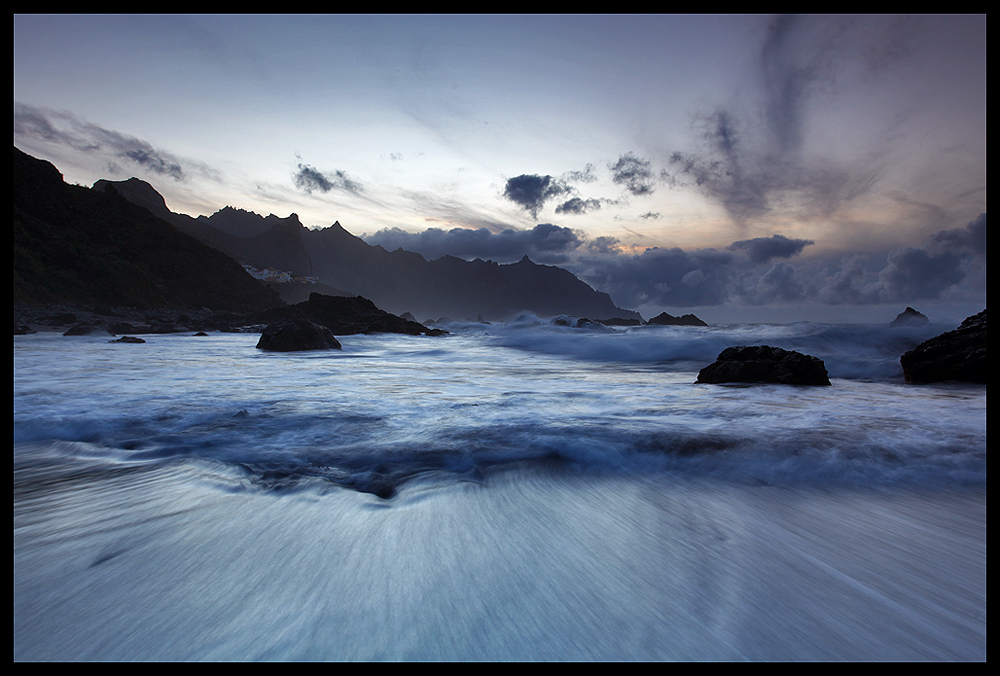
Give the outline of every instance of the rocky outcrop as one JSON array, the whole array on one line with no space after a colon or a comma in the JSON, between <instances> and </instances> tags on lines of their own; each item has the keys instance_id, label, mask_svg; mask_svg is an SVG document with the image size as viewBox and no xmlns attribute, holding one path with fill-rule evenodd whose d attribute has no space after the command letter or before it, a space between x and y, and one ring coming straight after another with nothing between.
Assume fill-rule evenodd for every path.
<instances>
[{"instance_id":1,"label":"rocky outcrop","mask_svg":"<svg viewBox=\"0 0 1000 676\"><path fill-rule=\"evenodd\" d=\"M293 320L271 324L265 328L256 347L263 350L284 352L312 350L342 349L341 345L329 328L304 319L293 319Z\"/></svg>"},{"instance_id":2,"label":"rocky outcrop","mask_svg":"<svg viewBox=\"0 0 1000 676\"><path fill-rule=\"evenodd\" d=\"M709 326L704 321L692 314L687 314L677 317L671 315L665 312L648 320L647 325L668 325L691 326Z\"/></svg>"},{"instance_id":3,"label":"rocky outcrop","mask_svg":"<svg viewBox=\"0 0 1000 676\"><path fill-rule=\"evenodd\" d=\"M295 319L304 319L328 328L337 335L369 334L374 333L401 333L413 335L443 335L448 332L438 329L432 329L418 323L404 319L380 309L371 301L359 296L353 297L329 296L313 292L307 301L291 306L275 308L257 316L256 323L268 324Z\"/></svg>"},{"instance_id":4,"label":"rocky outcrop","mask_svg":"<svg viewBox=\"0 0 1000 676\"><path fill-rule=\"evenodd\" d=\"M906 382L915 384L952 381L979 383L986 384L986 309L980 313L970 317L963 321L958 328L930 339L902 355L900 360Z\"/></svg>"},{"instance_id":5,"label":"rocky outcrop","mask_svg":"<svg viewBox=\"0 0 1000 676\"><path fill-rule=\"evenodd\" d=\"M816 357L780 348L764 345L762 346L739 346L727 348L719 354L717 361L701 370L697 379L698 383L718 384L734 382L743 383L768 383L827 386L831 385L824 363Z\"/></svg>"},{"instance_id":6,"label":"rocky outcrop","mask_svg":"<svg viewBox=\"0 0 1000 676\"><path fill-rule=\"evenodd\" d=\"M903 311L890 323L890 327L919 326L928 325L929 319L924 315L911 307L908 307Z\"/></svg>"}]
</instances>

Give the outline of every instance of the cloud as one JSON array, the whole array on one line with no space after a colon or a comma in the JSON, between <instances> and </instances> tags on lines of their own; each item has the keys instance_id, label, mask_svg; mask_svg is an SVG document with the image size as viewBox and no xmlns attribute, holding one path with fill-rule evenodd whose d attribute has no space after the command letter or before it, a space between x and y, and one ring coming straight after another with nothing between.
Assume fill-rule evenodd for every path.
<instances>
[{"instance_id":1,"label":"cloud","mask_svg":"<svg viewBox=\"0 0 1000 676\"><path fill-rule=\"evenodd\" d=\"M21 103L15 102L14 123L15 140L34 142L40 141L69 148L91 156L100 157L114 174L122 173L118 162L126 162L151 173L182 181L186 179L190 170L186 170L179 159L141 139L83 121L71 113L53 111ZM215 173L203 166L195 163L186 163L195 170L215 178Z\"/></svg>"},{"instance_id":2,"label":"cloud","mask_svg":"<svg viewBox=\"0 0 1000 676\"><path fill-rule=\"evenodd\" d=\"M535 174L531 175L523 174L507 180L504 190L503 196L525 209L535 218L544 206L545 202L551 199L571 192L572 188L564 182L547 175L543 176Z\"/></svg>"},{"instance_id":3,"label":"cloud","mask_svg":"<svg viewBox=\"0 0 1000 676\"><path fill-rule=\"evenodd\" d=\"M370 244L379 245L390 251L399 248L418 253L431 260L447 255L465 258L482 258L502 263L515 261L528 254L536 262L554 264L565 262L567 254L579 248L583 241L580 235L569 228L543 223L529 230L505 229L497 233L484 228L475 229L455 228L448 230L431 228L418 233L408 232L398 228L387 228L370 235L363 235L363 239Z\"/></svg>"},{"instance_id":4,"label":"cloud","mask_svg":"<svg viewBox=\"0 0 1000 676\"><path fill-rule=\"evenodd\" d=\"M620 157L616 163L609 165L614 183L624 185L631 194L638 196L653 194L655 179L651 161L639 158L632 153L627 153Z\"/></svg>"},{"instance_id":5,"label":"cloud","mask_svg":"<svg viewBox=\"0 0 1000 676\"><path fill-rule=\"evenodd\" d=\"M601 205L600 200L594 199L583 199L578 197L574 197L555 208L556 213L575 214L583 214L600 209Z\"/></svg>"},{"instance_id":6,"label":"cloud","mask_svg":"<svg viewBox=\"0 0 1000 676\"><path fill-rule=\"evenodd\" d=\"M858 305L952 299L976 302L985 301L986 249L986 217L984 213L962 228L943 230L929 237L921 247L900 247L881 256L857 255L844 258L790 261L814 242L777 235L737 241L722 251L711 249L691 250L650 248L638 255L625 255L615 242L585 241L571 270L599 290L609 293L617 304L629 307L653 306L678 308L730 304L747 306L807 302L830 305Z\"/></svg>"},{"instance_id":7,"label":"cloud","mask_svg":"<svg viewBox=\"0 0 1000 676\"><path fill-rule=\"evenodd\" d=\"M776 234L768 238L762 237L734 242L728 247L730 250L743 252L754 264L763 264L774 258L789 258L798 254L807 246L816 243L811 240L792 239Z\"/></svg>"},{"instance_id":8,"label":"cloud","mask_svg":"<svg viewBox=\"0 0 1000 676\"><path fill-rule=\"evenodd\" d=\"M361 184L347 176L342 170L336 170L332 172L322 173L313 167L299 163L296 172L293 176L294 186L310 194L315 190L323 193L327 193L334 189L338 189L357 194L364 192Z\"/></svg>"}]
</instances>

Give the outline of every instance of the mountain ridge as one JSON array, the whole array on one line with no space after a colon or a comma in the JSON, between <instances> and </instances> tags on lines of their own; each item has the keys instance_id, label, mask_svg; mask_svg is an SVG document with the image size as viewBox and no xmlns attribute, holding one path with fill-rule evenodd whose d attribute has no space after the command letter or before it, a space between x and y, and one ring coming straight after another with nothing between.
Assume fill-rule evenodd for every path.
<instances>
[{"instance_id":1,"label":"mountain ridge","mask_svg":"<svg viewBox=\"0 0 1000 676\"><path fill-rule=\"evenodd\" d=\"M526 255L519 262L505 265L479 259L469 261L448 255L429 261L419 254L400 249L391 252L378 245L371 245L346 230L338 221L324 228L307 228L295 213L283 218L226 206L212 215L195 217L169 212L162 217L182 231L240 261L257 267L283 269L297 276L312 276L328 287L363 296L394 314L410 313L424 318L479 318L501 322L525 310L544 316L566 314L598 320L617 319L642 319L638 312L617 307L608 294L595 290L566 269L533 263ZM127 199L161 212L167 207L153 186L137 179L118 182L102 179L93 185L98 191L113 186Z\"/></svg>"},{"instance_id":2,"label":"mountain ridge","mask_svg":"<svg viewBox=\"0 0 1000 676\"><path fill-rule=\"evenodd\" d=\"M283 304L278 294L251 277L235 260L182 232L152 212L159 207L154 197L135 183L128 187L141 194L148 206L139 206L119 193L114 185L99 191L67 184L58 169L51 163L32 157L14 147L13 197L14 304L71 304L112 307L191 309L234 312L256 312Z\"/></svg>"}]
</instances>

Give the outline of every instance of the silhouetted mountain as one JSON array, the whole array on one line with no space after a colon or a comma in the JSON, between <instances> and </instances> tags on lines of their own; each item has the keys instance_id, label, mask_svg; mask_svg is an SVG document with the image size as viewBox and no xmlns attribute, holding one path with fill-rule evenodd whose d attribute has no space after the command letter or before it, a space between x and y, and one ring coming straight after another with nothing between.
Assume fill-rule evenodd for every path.
<instances>
[{"instance_id":1,"label":"silhouetted mountain","mask_svg":"<svg viewBox=\"0 0 1000 676\"><path fill-rule=\"evenodd\" d=\"M14 223L14 303L61 303L149 308L183 308L254 312L283 304L276 293L248 275L235 260L189 237L155 214L167 210L161 196L137 182L129 185L130 199L126 199L110 184L100 191L66 184L60 172L50 163L31 157L15 147L13 181ZM133 202L142 200L142 208Z\"/></svg>"},{"instance_id":2,"label":"silhouetted mountain","mask_svg":"<svg viewBox=\"0 0 1000 676\"><path fill-rule=\"evenodd\" d=\"M210 217L200 216L196 218L169 211L162 196L148 183L135 177L124 181L110 181L102 179L94 183L94 190L103 191L110 185L132 203L147 208L155 215L173 225L179 230L243 263L247 263L259 268L274 268L287 271L297 276L311 275L312 264L302 242L303 227L295 213L284 219L273 215L263 218L255 213L227 206Z\"/></svg>"},{"instance_id":3,"label":"silhouetted mountain","mask_svg":"<svg viewBox=\"0 0 1000 676\"><path fill-rule=\"evenodd\" d=\"M390 312L400 314L407 311L421 318L448 316L457 319L480 317L493 321L502 321L521 311L531 311L541 316L567 314L601 320L616 318L642 320L638 313L616 307L607 294L598 292L563 268L533 264L526 256L516 264L503 265L478 259L470 262L449 255L429 262L418 254L400 249L391 252L368 243L345 230L338 222L322 230L305 228L294 213L283 219L227 206L209 217L174 214L164 218L184 232L238 260L263 268L276 268L298 275L314 275L328 288L333 286L333 294L361 295ZM150 185L136 179L120 182L97 181L94 189L115 186L124 196L161 214L166 207ZM282 297L303 297L305 293L293 288Z\"/></svg>"},{"instance_id":4,"label":"silhouetted mountain","mask_svg":"<svg viewBox=\"0 0 1000 676\"><path fill-rule=\"evenodd\" d=\"M596 291L565 269L535 264L526 257L514 264L504 265L478 259L470 262L449 255L429 262L418 254L400 249L390 252L379 246L373 246L344 229L339 222L322 229L305 229L294 214L287 219L263 218L255 213L227 208L210 217L197 219L206 224L224 222L229 233L263 233L226 242L226 250L259 266L295 270L290 261L308 259L311 263L311 274L327 285L372 299L380 307L397 314L408 311L421 318L448 316L455 318L481 317L493 321L506 319L526 309L542 316L569 314L597 319L625 318L642 320L638 313L616 307L608 295ZM256 243L281 236L286 244L284 249L272 243L262 247ZM294 256L295 246L303 247ZM301 239L294 241L296 232Z\"/></svg>"}]
</instances>

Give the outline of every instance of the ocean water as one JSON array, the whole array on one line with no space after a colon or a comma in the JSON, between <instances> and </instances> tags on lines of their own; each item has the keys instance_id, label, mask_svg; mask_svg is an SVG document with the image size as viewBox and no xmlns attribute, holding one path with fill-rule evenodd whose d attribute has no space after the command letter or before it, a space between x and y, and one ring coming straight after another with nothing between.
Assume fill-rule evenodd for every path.
<instances>
[{"instance_id":1,"label":"ocean water","mask_svg":"<svg viewBox=\"0 0 1000 676\"><path fill-rule=\"evenodd\" d=\"M50 332L14 337L14 654L16 660L492 660L985 660L986 387L960 384L906 385L899 366L901 352L950 328L815 324L576 328L525 314L503 325L452 323L446 337L342 336L343 351L272 353L255 350L257 334L151 335L143 345L109 343L107 336L64 337ZM770 344L823 358L833 386L695 385L697 372L729 345Z\"/></svg>"}]
</instances>

